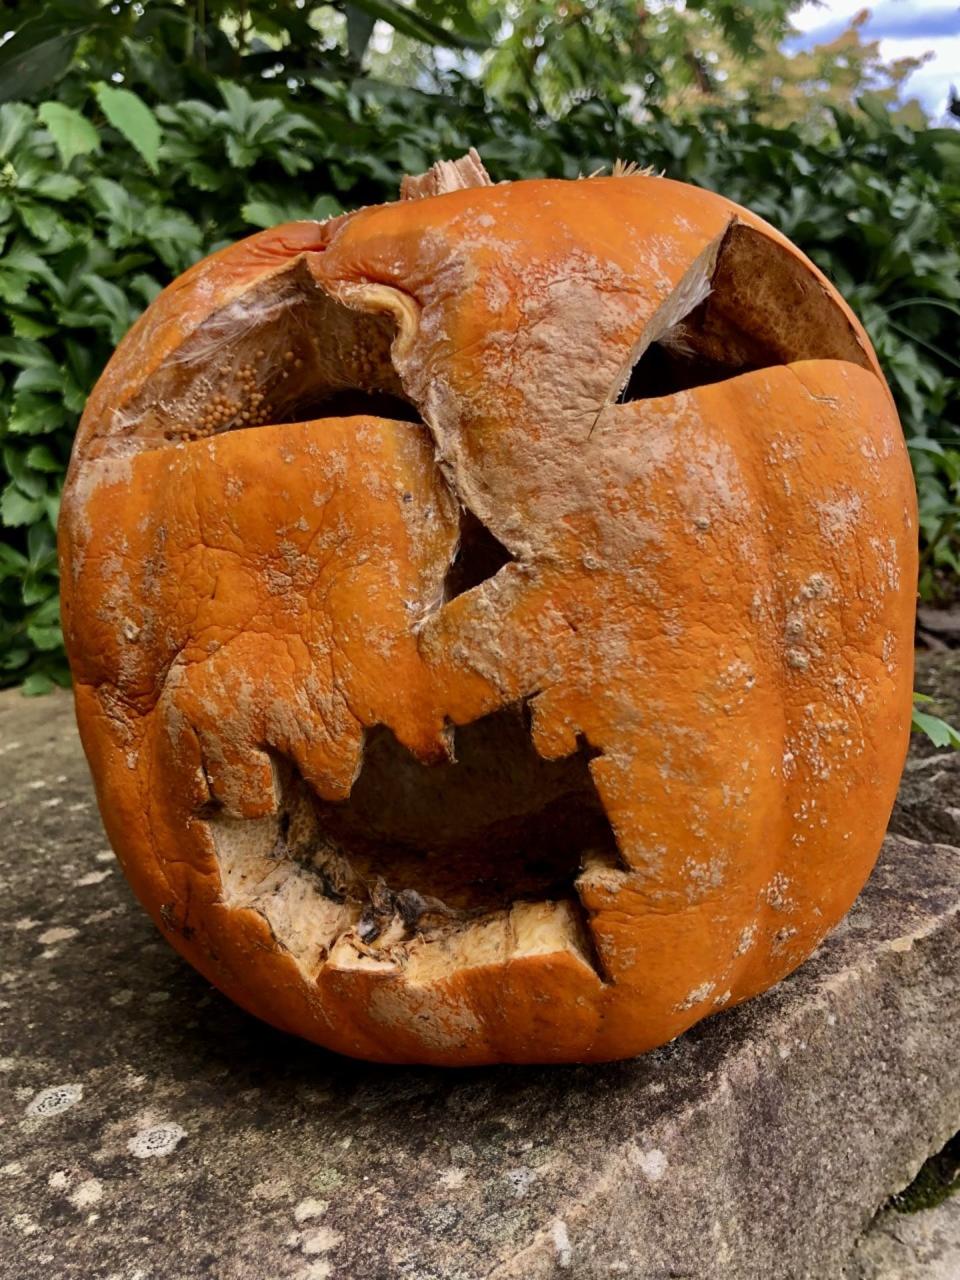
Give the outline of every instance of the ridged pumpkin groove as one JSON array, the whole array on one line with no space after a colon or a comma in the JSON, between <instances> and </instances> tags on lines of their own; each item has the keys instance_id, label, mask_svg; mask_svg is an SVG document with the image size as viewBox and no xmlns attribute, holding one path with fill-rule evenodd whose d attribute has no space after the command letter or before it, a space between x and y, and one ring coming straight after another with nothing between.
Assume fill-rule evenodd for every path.
<instances>
[{"instance_id":1,"label":"ridged pumpkin groove","mask_svg":"<svg viewBox=\"0 0 960 1280\"><path fill-rule=\"evenodd\" d=\"M137 895L176 949L229 996L262 1019L343 1053L380 1061L449 1064L604 1060L634 1055L769 987L800 964L849 907L875 862L904 760L910 722L916 519L911 473L893 403L862 327L820 272L770 226L718 195L647 175L491 184L475 154L405 182L400 202L263 232L204 259L165 290L124 339L92 394L77 436L60 519L64 622L80 728L109 837Z\"/></svg>"}]
</instances>

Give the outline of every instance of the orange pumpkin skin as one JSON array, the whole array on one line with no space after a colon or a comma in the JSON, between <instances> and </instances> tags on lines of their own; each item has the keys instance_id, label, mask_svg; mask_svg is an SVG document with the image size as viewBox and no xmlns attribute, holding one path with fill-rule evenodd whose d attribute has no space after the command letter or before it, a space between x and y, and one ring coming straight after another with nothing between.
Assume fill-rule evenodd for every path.
<instances>
[{"instance_id":1,"label":"orange pumpkin skin","mask_svg":"<svg viewBox=\"0 0 960 1280\"><path fill-rule=\"evenodd\" d=\"M258 234L201 262L163 292L124 340L92 395L77 438L61 516L64 621L81 731L108 834L135 892L172 944L211 981L256 1016L342 1053L380 1061L446 1064L613 1060L666 1043L698 1020L765 990L799 965L849 908L874 864L898 784L910 727L916 524L913 482L894 406L864 332L822 274L768 225L718 195L640 175L574 182L538 180L449 191ZM521 706L530 722L529 778L559 779L579 750L612 837L564 850L569 882L538 896L535 859L477 844L485 786L495 808L512 783L496 767L501 717ZM361 815L358 777L366 755L403 764L434 804L431 777L454 779L450 741L477 752L477 786L463 789L464 831L436 853L382 836L376 775ZM511 556L476 586L443 595L466 508ZM351 386L408 400L422 418L313 412ZM640 356L653 346L688 385L644 395ZM472 857L486 861L479 890L469 876ZM618 399L635 366L638 393ZM576 828L575 804L553 826Z\"/></svg>"}]
</instances>

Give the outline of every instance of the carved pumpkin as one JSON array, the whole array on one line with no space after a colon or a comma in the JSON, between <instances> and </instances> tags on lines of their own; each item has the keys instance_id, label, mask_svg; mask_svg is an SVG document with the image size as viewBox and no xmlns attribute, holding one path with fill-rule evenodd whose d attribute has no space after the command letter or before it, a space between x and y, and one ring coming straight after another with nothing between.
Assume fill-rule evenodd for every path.
<instances>
[{"instance_id":1,"label":"carved pumpkin","mask_svg":"<svg viewBox=\"0 0 960 1280\"><path fill-rule=\"evenodd\" d=\"M80 727L108 833L136 893L174 946L226 994L263 1019L341 1052L375 1060L456 1064L614 1059L661 1045L698 1020L766 989L800 964L849 907L876 859L906 751L911 697L916 502L895 409L864 332L822 274L769 225L717 195L649 175L491 185L474 154L405 183L402 200L319 224L295 223L256 235L200 262L162 293L122 343L91 397L76 441L61 523L65 622Z\"/></svg>"}]
</instances>

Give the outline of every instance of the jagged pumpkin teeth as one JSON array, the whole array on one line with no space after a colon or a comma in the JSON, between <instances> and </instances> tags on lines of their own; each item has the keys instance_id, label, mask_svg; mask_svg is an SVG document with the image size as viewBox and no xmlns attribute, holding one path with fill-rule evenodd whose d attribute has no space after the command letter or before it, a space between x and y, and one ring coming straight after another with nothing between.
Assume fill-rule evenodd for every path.
<instances>
[{"instance_id":1,"label":"jagged pumpkin teeth","mask_svg":"<svg viewBox=\"0 0 960 1280\"><path fill-rule=\"evenodd\" d=\"M863 330L827 280L775 230L717 195L620 167L615 177L492 185L475 153L404 182L402 200L321 223L296 223L257 235L200 263L157 299L123 342L91 396L75 445L61 519L64 621L81 729L106 827L134 889L172 943L211 980L255 1015L342 1052L378 1060L455 1064L612 1059L659 1046L705 1016L761 992L800 964L853 902L878 852L904 758L910 722L916 515L911 474L892 401Z\"/></svg>"}]
</instances>

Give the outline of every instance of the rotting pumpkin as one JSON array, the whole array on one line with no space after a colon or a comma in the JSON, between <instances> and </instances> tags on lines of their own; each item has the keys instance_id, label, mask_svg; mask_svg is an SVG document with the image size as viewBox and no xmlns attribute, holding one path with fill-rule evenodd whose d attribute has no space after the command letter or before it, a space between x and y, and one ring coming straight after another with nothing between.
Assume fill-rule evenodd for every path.
<instances>
[{"instance_id":1,"label":"rotting pumpkin","mask_svg":"<svg viewBox=\"0 0 960 1280\"><path fill-rule=\"evenodd\" d=\"M474 153L405 182L401 200L325 222L281 225L210 256L164 290L122 343L90 398L75 445L61 519L64 614L80 726L109 837L137 894L173 945L226 994L263 1019L343 1053L381 1061L462 1064L618 1059L661 1045L698 1020L766 989L801 963L853 902L878 852L905 755L910 715L916 519L913 487L895 409L864 331L819 271L766 223L717 195L646 174L491 184Z\"/></svg>"}]
</instances>

